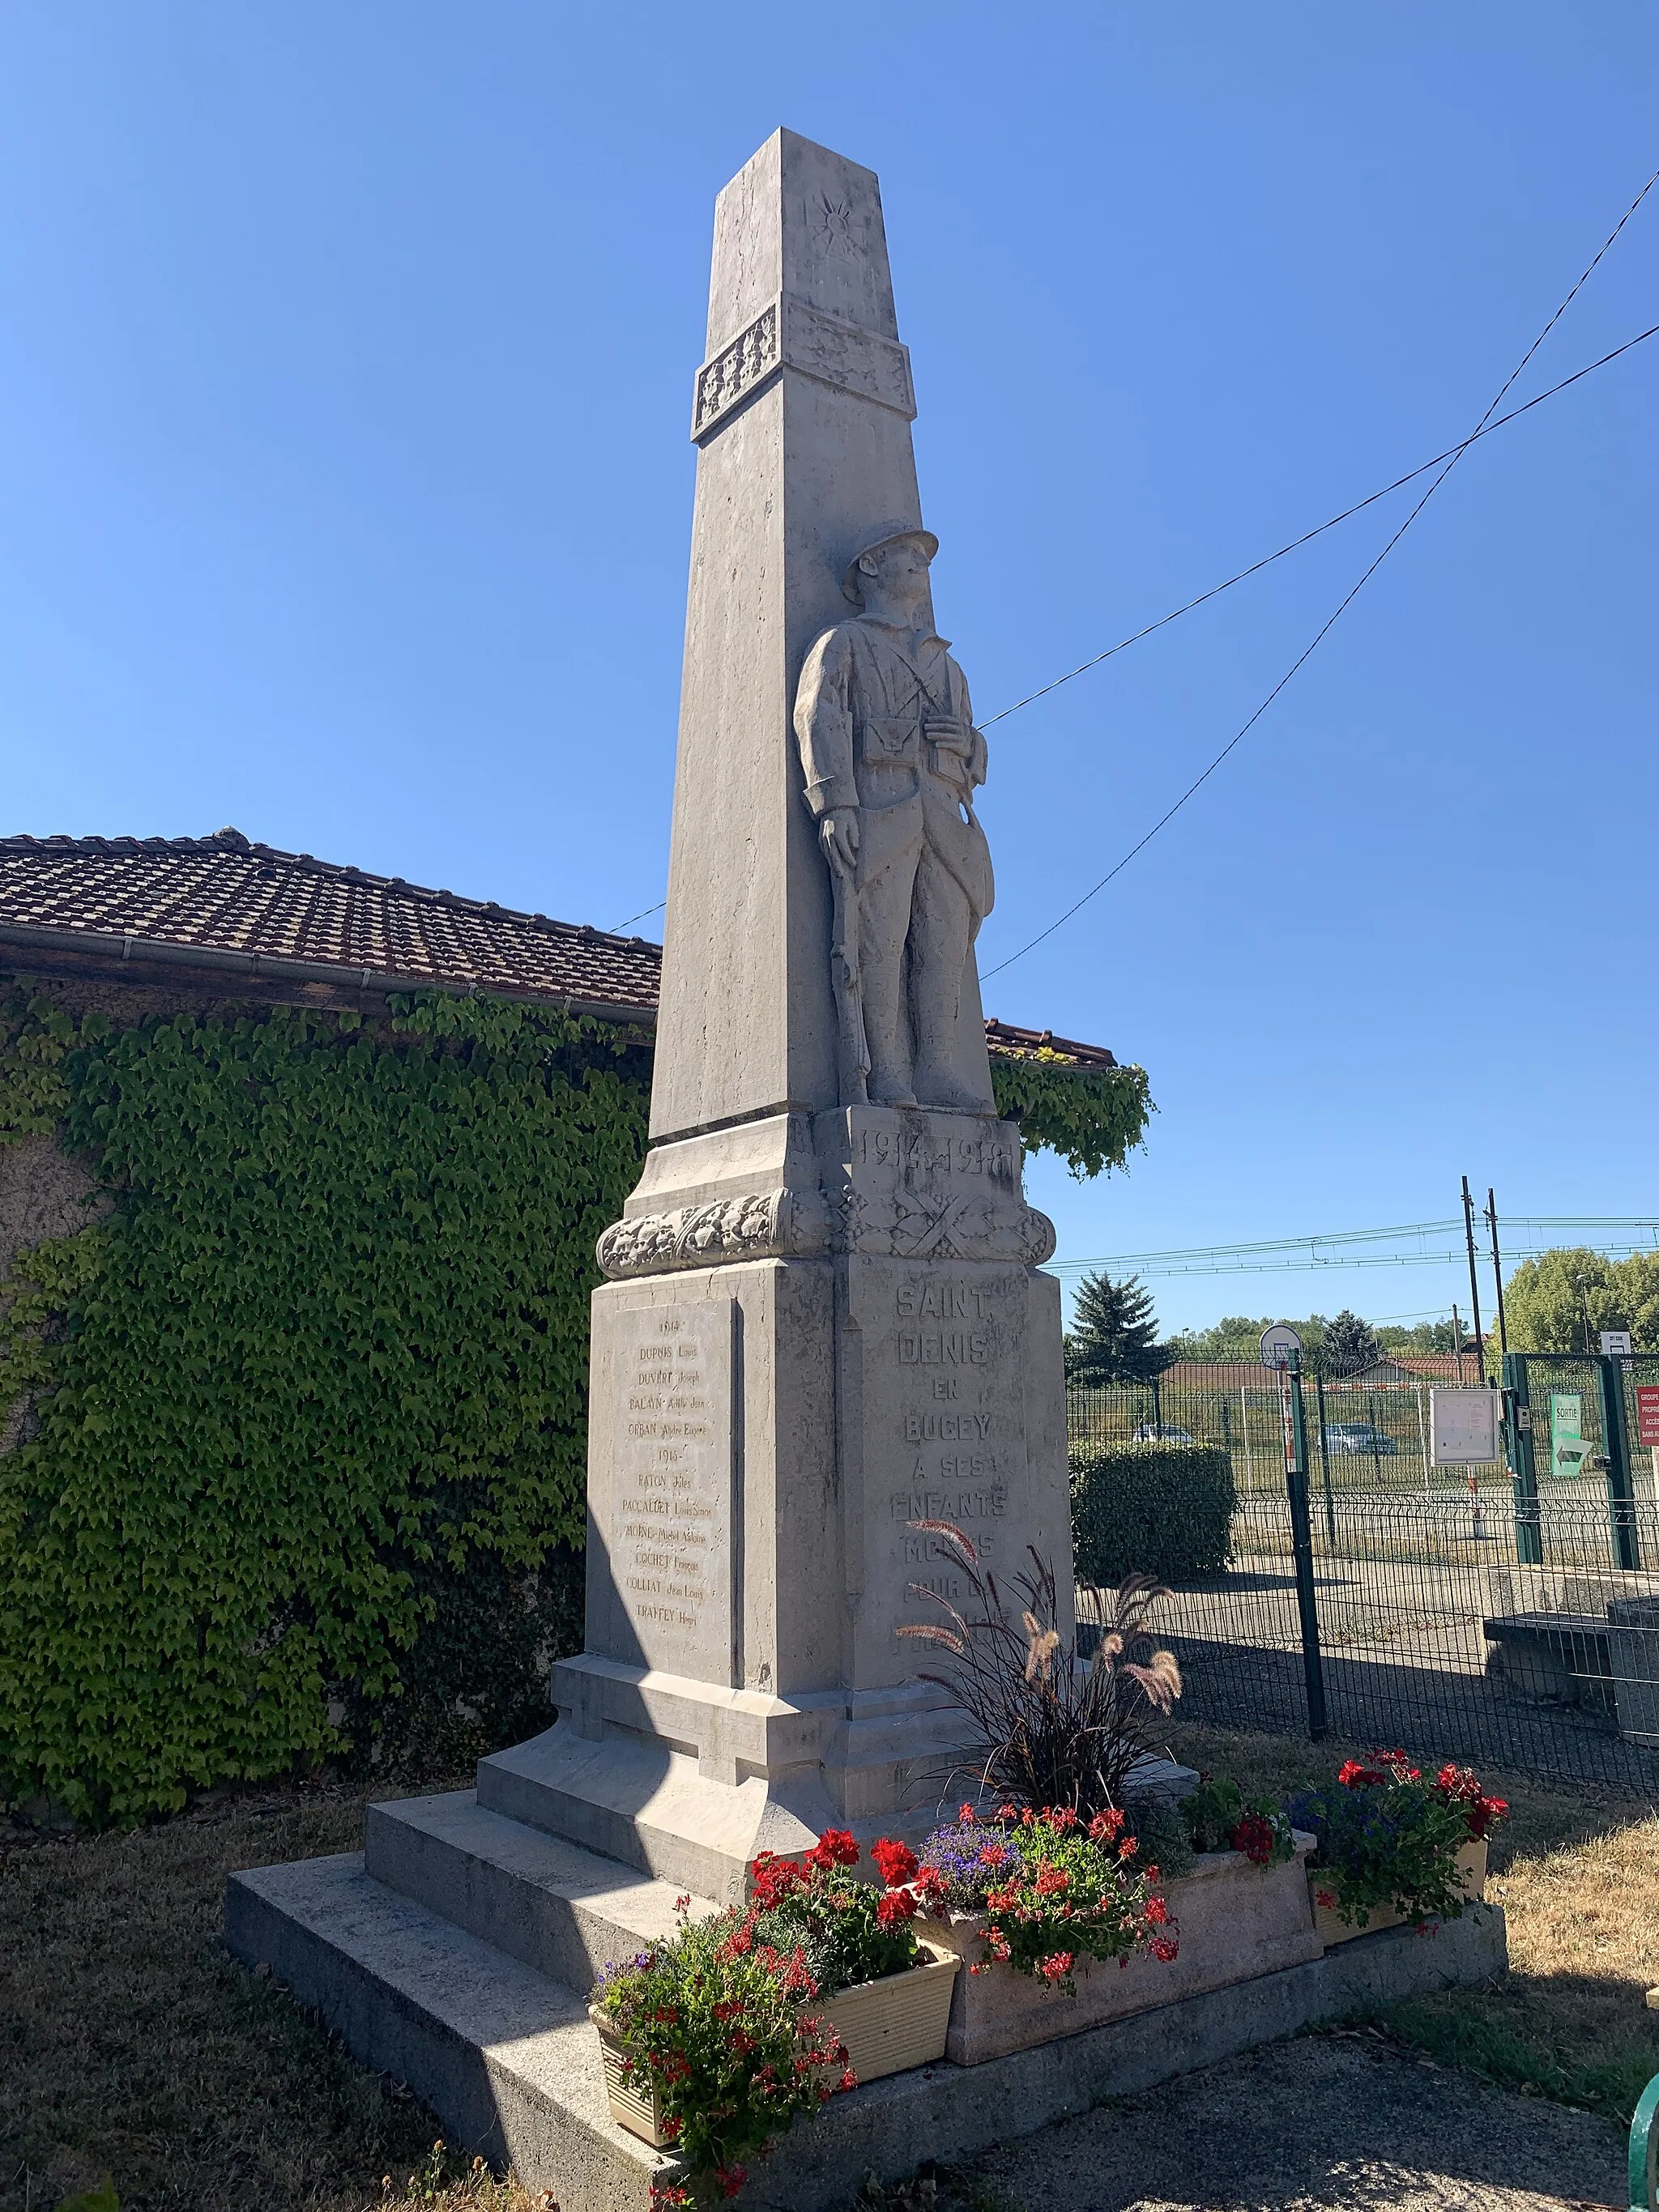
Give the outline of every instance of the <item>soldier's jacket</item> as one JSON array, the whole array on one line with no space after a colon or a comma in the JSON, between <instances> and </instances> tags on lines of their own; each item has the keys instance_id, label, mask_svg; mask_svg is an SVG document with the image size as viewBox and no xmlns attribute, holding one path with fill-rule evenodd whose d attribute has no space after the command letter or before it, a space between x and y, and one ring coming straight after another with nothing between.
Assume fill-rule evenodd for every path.
<instances>
[{"instance_id":1,"label":"soldier's jacket","mask_svg":"<svg viewBox=\"0 0 1659 2212\"><path fill-rule=\"evenodd\" d=\"M835 808L856 807L860 820L860 884L930 848L959 884L977 918L991 911L994 886L988 844L972 810L972 791L986 779L986 740L976 729L967 757L941 750L927 740L922 725L929 718L952 716L971 726L973 712L965 677L937 635L921 638L867 614L836 626L820 635L805 657L793 719L806 781L805 799L816 817Z\"/></svg>"}]
</instances>

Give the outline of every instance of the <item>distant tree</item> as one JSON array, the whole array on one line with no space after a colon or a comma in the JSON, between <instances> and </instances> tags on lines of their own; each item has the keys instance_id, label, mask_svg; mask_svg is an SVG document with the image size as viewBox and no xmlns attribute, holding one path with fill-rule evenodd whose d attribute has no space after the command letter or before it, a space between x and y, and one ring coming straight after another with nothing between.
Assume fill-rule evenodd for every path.
<instances>
[{"instance_id":1,"label":"distant tree","mask_svg":"<svg viewBox=\"0 0 1659 2212\"><path fill-rule=\"evenodd\" d=\"M1324 1333L1322 1348L1322 1370L1328 1376L1339 1377L1358 1372L1382 1358L1382 1348L1373 1328L1350 1310L1344 1309L1329 1322Z\"/></svg>"},{"instance_id":2,"label":"distant tree","mask_svg":"<svg viewBox=\"0 0 1659 2212\"><path fill-rule=\"evenodd\" d=\"M1453 1330L1449 1318L1416 1323L1409 1327L1398 1324L1378 1325L1374 1331L1385 1354L1426 1355L1448 1353L1454 1349Z\"/></svg>"},{"instance_id":3,"label":"distant tree","mask_svg":"<svg viewBox=\"0 0 1659 2212\"><path fill-rule=\"evenodd\" d=\"M1586 1248L1555 1248L1516 1266L1504 1285L1506 1328L1510 1344L1514 1350L1595 1354L1602 1330L1629 1329L1638 1350L1659 1350L1659 1254L1641 1253L1616 1262Z\"/></svg>"},{"instance_id":4,"label":"distant tree","mask_svg":"<svg viewBox=\"0 0 1659 2212\"><path fill-rule=\"evenodd\" d=\"M1172 1347L1158 1344L1158 1326L1151 1293L1134 1275L1116 1285L1101 1273L1084 1278L1076 1295L1073 1330L1066 1340L1066 1379L1069 1387L1090 1389L1148 1381L1164 1370L1177 1355Z\"/></svg>"},{"instance_id":5,"label":"distant tree","mask_svg":"<svg viewBox=\"0 0 1659 2212\"><path fill-rule=\"evenodd\" d=\"M1258 1364L1261 1334L1280 1316L1266 1316L1259 1318L1237 1316L1226 1317L1206 1329L1188 1329L1178 1332L1167 1340L1167 1347L1177 1359L1210 1364ZM1310 1363L1316 1358L1328 1324L1323 1317L1316 1315L1288 1322L1297 1330Z\"/></svg>"}]
</instances>

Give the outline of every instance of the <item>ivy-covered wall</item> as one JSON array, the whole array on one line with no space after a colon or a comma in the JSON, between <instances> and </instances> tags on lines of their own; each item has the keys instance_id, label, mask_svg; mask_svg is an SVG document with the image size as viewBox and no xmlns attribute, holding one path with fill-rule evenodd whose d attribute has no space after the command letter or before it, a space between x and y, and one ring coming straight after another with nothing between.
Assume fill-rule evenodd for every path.
<instances>
[{"instance_id":1,"label":"ivy-covered wall","mask_svg":"<svg viewBox=\"0 0 1659 2212\"><path fill-rule=\"evenodd\" d=\"M269 1774L401 1728L394 1695L456 1646L451 1679L427 1683L423 1723L459 1697L488 1735L547 1717L490 1710L526 1692L538 1632L556 1632L568 1569L540 1583L581 1542L588 1293L599 1234L638 1176L648 1091L648 1052L616 1031L531 1007L438 997L406 1006L369 1030L349 1016L276 1012L234 1021L186 1015L112 1032L95 1012L75 1021L45 998L12 1004L0 1059L4 1136L37 1135L56 1126L70 1152L87 1152L118 1199L108 1219L15 1261L0 1402L33 1398L32 1431L0 1459L0 1793L47 1792L74 1814L93 1819L130 1817L183 1802L187 1787ZM532 1645L528 1678L498 1639Z\"/></svg>"},{"instance_id":2,"label":"ivy-covered wall","mask_svg":"<svg viewBox=\"0 0 1659 2212\"><path fill-rule=\"evenodd\" d=\"M0 1291L0 1799L47 1795L82 1820L125 1820L180 1806L191 1786L275 1775L302 1759L463 1758L544 1725L547 1654L579 1646L588 1307L595 1241L638 1176L645 1140L650 1046L640 1037L538 1006L439 995L391 1003L384 1019L265 1007L191 1008L113 1023L84 992L52 983L0 996L0 1148L50 1141L91 1165L102 1217L19 1252ZM1142 1073L997 1060L998 1103L1085 1174L1122 1161L1149 1111Z\"/></svg>"}]
</instances>

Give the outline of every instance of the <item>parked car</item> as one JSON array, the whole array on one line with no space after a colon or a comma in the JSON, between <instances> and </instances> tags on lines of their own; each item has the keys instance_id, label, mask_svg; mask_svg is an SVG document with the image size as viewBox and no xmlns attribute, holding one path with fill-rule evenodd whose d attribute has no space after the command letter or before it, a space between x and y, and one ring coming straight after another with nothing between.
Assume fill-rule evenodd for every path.
<instances>
[{"instance_id":1,"label":"parked car","mask_svg":"<svg viewBox=\"0 0 1659 2212\"><path fill-rule=\"evenodd\" d=\"M1368 1421L1329 1424L1324 1431L1326 1449L1332 1456L1344 1455L1382 1456L1395 1455L1399 1449L1395 1440Z\"/></svg>"},{"instance_id":2,"label":"parked car","mask_svg":"<svg viewBox=\"0 0 1659 2212\"><path fill-rule=\"evenodd\" d=\"M1191 1446L1195 1439L1186 1429L1164 1424L1145 1423L1134 1429L1132 1441L1137 1443L1163 1442Z\"/></svg>"}]
</instances>

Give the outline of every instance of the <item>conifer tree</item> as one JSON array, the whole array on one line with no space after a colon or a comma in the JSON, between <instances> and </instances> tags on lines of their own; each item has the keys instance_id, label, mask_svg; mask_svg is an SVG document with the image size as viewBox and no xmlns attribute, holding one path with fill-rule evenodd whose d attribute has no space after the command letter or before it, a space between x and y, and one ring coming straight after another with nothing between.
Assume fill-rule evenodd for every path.
<instances>
[{"instance_id":1,"label":"conifer tree","mask_svg":"<svg viewBox=\"0 0 1659 2212\"><path fill-rule=\"evenodd\" d=\"M1073 1330L1066 1340L1066 1376L1069 1387L1090 1389L1147 1381L1164 1371L1176 1356L1172 1347L1158 1344L1158 1326L1150 1291L1133 1275L1118 1285L1103 1274L1085 1277L1076 1294Z\"/></svg>"},{"instance_id":2,"label":"conifer tree","mask_svg":"<svg viewBox=\"0 0 1659 2212\"><path fill-rule=\"evenodd\" d=\"M1344 1309L1327 1325L1322 1349L1326 1373L1334 1378L1357 1373L1384 1357L1381 1343L1370 1326L1350 1310Z\"/></svg>"}]
</instances>

